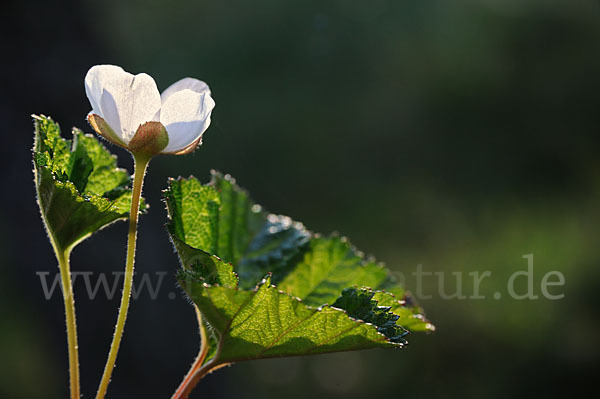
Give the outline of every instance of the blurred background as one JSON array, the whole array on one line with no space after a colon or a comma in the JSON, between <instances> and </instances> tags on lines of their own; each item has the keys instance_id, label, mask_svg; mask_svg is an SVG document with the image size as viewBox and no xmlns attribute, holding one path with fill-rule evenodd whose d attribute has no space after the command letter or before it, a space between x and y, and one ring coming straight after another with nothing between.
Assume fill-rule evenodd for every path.
<instances>
[{"instance_id":1,"label":"blurred background","mask_svg":"<svg viewBox=\"0 0 600 399\"><path fill-rule=\"evenodd\" d=\"M600 2L589 0L285 1L75 0L71 1L12 1L2 3L0 120L3 140L0 161L4 183L0 207L0 398L66 398L68 384L66 343L61 296L46 301L37 272L57 273L56 261L38 215L31 169L32 113L48 114L61 124L65 138L73 125L91 131L84 119L90 107L83 88L84 73L94 64L110 63L153 76L161 90L185 75L207 80L217 104L202 147L191 156L156 158L151 165L144 193L152 208L141 220L136 270L166 275L156 301L145 292L131 307L125 336L109 392L112 398L169 398L195 357L199 344L193 310L179 294L171 300L178 262L163 226L167 217L160 197L168 176L194 175L207 182L211 167L232 175L266 208L304 222L312 231L347 234L356 246L406 276L408 289L415 289L412 274L418 265L430 272L446 272L445 291L455 292L453 272L463 272L463 293L473 295L471 271L491 271L479 290L486 299L442 299L437 278L425 277L423 291L433 298L419 300L438 329L433 335L411 334L406 350L378 350L299 358L250 362L223 369L205 379L191 397L234 398L378 397L489 398L577 395L594 383L599 365L600 213L600 111ZM118 298L87 300L83 285L76 286L83 396L93 397L102 372L116 317ZM115 224L78 246L72 256L73 271L122 271L126 240L126 223ZM534 253L534 290L538 300L515 300L505 294L509 275L528 266L523 254ZM565 276L565 286L550 289L565 298L553 301L541 297L540 284L544 274L555 269ZM133 170L128 154L112 146L121 166ZM516 291L525 292L526 282L520 279Z\"/></svg>"}]
</instances>

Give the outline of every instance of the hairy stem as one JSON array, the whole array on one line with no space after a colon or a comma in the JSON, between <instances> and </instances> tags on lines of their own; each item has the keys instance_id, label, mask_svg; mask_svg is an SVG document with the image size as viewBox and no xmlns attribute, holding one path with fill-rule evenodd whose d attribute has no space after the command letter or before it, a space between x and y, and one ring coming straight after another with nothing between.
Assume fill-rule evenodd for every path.
<instances>
[{"instance_id":1,"label":"hairy stem","mask_svg":"<svg viewBox=\"0 0 600 399\"><path fill-rule=\"evenodd\" d=\"M180 386L180 389L173 395L171 399L188 399L190 394L202 378L216 370L229 365L229 363L217 363L214 358L207 363L195 370L194 371L190 370L190 372L184 381L188 383L184 386Z\"/></svg>"},{"instance_id":2,"label":"hairy stem","mask_svg":"<svg viewBox=\"0 0 600 399\"><path fill-rule=\"evenodd\" d=\"M71 399L80 399L80 394L79 367L75 306L71 280L69 259L70 249L64 250L60 250L54 246L59 265L60 270L65 312L65 316L67 335L69 366L70 387Z\"/></svg>"},{"instance_id":3,"label":"hairy stem","mask_svg":"<svg viewBox=\"0 0 600 399\"><path fill-rule=\"evenodd\" d=\"M129 222L127 253L125 272L121 301L119 312L112 342L102 378L97 392L96 399L104 399L111 379L124 329L130 300L134 271L135 250L137 235L137 228L139 212L139 206L144 177L150 158L141 156L134 155L135 170L134 175L132 197Z\"/></svg>"},{"instance_id":4,"label":"hairy stem","mask_svg":"<svg viewBox=\"0 0 600 399\"><path fill-rule=\"evenodd\" d=\"M207 338L206 329L200 312L196 305L194 306L198 321L200 331L201 345L199 353L193 364L176 391L171 398L176 399L186 398L197 383L197 381L193 381L193 377L197 371L201 368L209 349ZM193 386L189 386L193 383ZM184 393L186 393L184 397Z\"/></svg>"}]
</instances>

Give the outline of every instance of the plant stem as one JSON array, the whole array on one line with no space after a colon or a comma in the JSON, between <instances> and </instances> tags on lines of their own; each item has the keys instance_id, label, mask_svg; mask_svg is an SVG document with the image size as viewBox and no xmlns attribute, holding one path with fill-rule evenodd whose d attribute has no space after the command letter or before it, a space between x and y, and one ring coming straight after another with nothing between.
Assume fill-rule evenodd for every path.
<instances>
[{"instance_id":1,"label":"plant stem","mask_svg":"<svg viewBox=\"0 0 600 399\"><path fill-rule=\"evenodd\" d=\"M231 363L220 363L220 354L222 341L219 341L216 352L212 358L208 362L203 365L202 364L205 359L208 352L208 343L205 328L199 309L196 306L196 311L200 327L200 331L203 342L201 346L200 352L198 357L177 390L173 395L171 399L188 399L190 394L202 378L216 370L229 365Z\"/></svg>"},{"instance_id":2,"label":"plant stem","mask_svg":"<svg viewBox=\"0 0 600 399\"><path fill-rule=\"evenodd\" d=\"M71 399L80 399L79 367L76 320L74 299L71 280L69 259L70 249L64 250L60 250L53 244L57 257L60 271L65 311L65 317L67 332L67 336L69 363L70 389L71 395Z\"/></svg>"},{"instance_id":3,"label":"plant stem","mask_svg":"<svg viewBox=\"0 0 600 399\"><path fill-rule=\"evenodd\" d=\"M194 305L200 330L201 345L199 353L193 364L176 391L171 398L176 399L186 398L197 383L198 381L193 382L193 377L195 374L201 367L207 355L209 347L207 340L206 328L203 322L201 314L197 306ZM185 396L181 396L185 394Z\"/></svg>"},{"instance_id":4,"label":"plant stem","mask_svg":"<svg viewBox=\"0 0 600 399\"><path fill-rule=\"evenodd\" d=\"M172 397L171 399L188 399L190 394L202 378L207 375L218 369L229 365L229 363L225 363L215 364L216 362L214 358L207 363L203 366L194 371L190 370L190 372L184 381L188 383L184 386L181 386L177 391Z\"/></svg>"},{"instance_id":5,"label":"plant stem","mask_svg":"<svg viewBox=\"0 0 600 399\"><path fill-rule=\"evenodd\" d=\"M134 155L134 175L132 196L129 223L127 254L123 287L120 308L112 342L102 378L97 392L96 399L104 399L111 379L124 329L130 300L134 271L135 252L139 211L139 205L145 172L151 157L141 156Z\"/></svg>"}]
</instances>

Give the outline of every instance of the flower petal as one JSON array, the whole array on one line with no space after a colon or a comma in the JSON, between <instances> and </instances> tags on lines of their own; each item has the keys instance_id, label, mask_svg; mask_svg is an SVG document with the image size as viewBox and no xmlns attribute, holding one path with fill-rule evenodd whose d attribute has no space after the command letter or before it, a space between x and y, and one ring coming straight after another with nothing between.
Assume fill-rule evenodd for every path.
<instances>
[{"instance_id":1,"label":"flower petal","mask_svg":"<svg viewBox=\"0 0 600 399\"><path fill-rule=\"evenodd\" d=\"M192 78L187 77L180 80L176 82L167 88L161 95L161 98L163 105L169 97L175 93L183 90L188 89L193 91L197 93L205 93L211 94L210 90L207 84L200 80Z\"/></svg>"},{"instance_id":2,"label":"flower petal","mask_svg":"<svg viewBox=\"0 0 600 399\"><path fill-rule=\"evenodd\" d=\"M103 117L100 105L102 93L105 85L113 81L118 80L125 74L130 75L120 67L112 65L96 65L89 69L85 78L85 91L92 107L93 113Z\"/></svg>"},{"instance_id":3,"label":"flower petal","mask_svg":"<svg viewBox=\"0 0 600 399\"><path fill-rule=\"evenodd\" d=\"M166 127L169 137L169 143L162 153L176 153L185 149L191 151L189 146L194 143L199 143L203 133L207 129L210 124L210 115L215 104L208 91L198 93L188 88L169 95L167 100L163 105L160 112L160 122Z\"/></svg>"},{"instance_id":4,"label":"flower petal","mask_svg":"<svg viewBox=\"0 0 600 399\"><path fill-rule=\"evenodd\" d=\"M120 141L126 145L129 141L129 139L124 139L121 128L121 123L118 110L117 105L114 98L110 92L103 90L99 105L102 111L101 115L106 123L113 131Z\"/></svg>"},{"instance_id":5,"label":"flower petal","mask_svg":"<svg viewBox=\"0 0 600 399\"><path fill-rule=\"evenodd\" d=\"M109 124L120 136L125 143L128 143L135 134L139 126L147 122L155 120L155 116L160 109L161 104L160 95L153 78L146 74L142 73L134 76L128 73L124 73L117 78L104 84L100 104L105 119ZM117 123L117 119L120 124L120 128L113 126L113 123Z\"/></svg>"}]
</instances>

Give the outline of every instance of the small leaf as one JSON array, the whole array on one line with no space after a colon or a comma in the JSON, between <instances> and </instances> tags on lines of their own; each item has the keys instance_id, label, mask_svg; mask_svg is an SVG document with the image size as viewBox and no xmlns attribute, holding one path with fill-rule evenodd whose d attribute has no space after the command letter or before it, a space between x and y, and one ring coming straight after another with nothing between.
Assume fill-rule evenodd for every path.
<instances>
[{"instance_id":1,"label":"small leaf","mask_svg":"<svg viewBox=\"0 0 600 399\"><path fill-rule=\"evenodd\" d=\"M77 129L73 129L73 141L66 140L61 137L59 126L50 118L43 116L34 116L35 138L33 153L35 180L40 209L49 234L59 250L66 251L94 232L117 220L128 218L131 199L131 192L128 188L130 177L126 170L116 168L116 157L103 147L94 136L84 134Z\"/></svg>"},{"instance_id":2,"label":"small leaf","mask_svg":"<svg viewBox=\"0 0 600 399\"><path fill-rule=\"evenodd\" d=\"M213 333L211 348L215 353L211 361L214 365L235 361L282 356L291 356L380 347L402 347L407 330L424 331L433 330L433 326L423 317L422 310L411 302L409 296L385 267L363 257L345 238L313 235L301 224L285 216L269 214L253 203L246 192L238 187L232 178L214 172L211 183L202 186L196 178L171 180L164 193L170 220L167 228L184 267L178 278L180 284L198 308ZM268 274L253 290L260 278Z\"/></svg>"}]
</instances>

